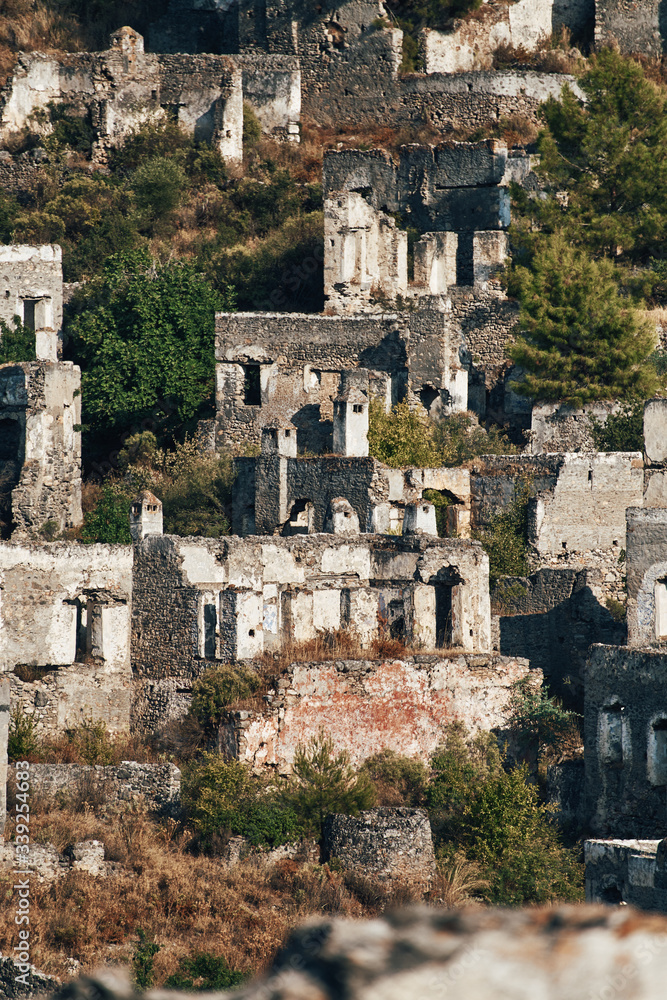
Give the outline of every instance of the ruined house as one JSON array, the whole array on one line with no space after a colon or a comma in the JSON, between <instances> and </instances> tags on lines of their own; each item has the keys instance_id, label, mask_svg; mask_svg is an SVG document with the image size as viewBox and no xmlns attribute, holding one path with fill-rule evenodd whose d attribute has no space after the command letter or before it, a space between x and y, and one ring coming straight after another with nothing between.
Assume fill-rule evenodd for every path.
<instances>
[{"instance_id":1,"label":"ruined house","mask_svg":"<svg viewBox=\"0 0 667 1000\"><path fill-rule=\"evenodd\" d=\"M112 733L129 730L132 681L130 662L130 623L132 584L132 551L129 546L52 542L0 542L0 590L3 596L0 612L0 674L9 674L12 707L32 715L38 731L56 735L86 720L103 722Z\"/></svg>"},{"instance_id":2,"label":"ruined house","mask_svg":"<svg viewBox=\"0 0 667 1000\"><path fill-rule=\"evenodd\" d=\"M267 134L299 140L300 82L297 59L267 54L260 72L250 58L245 68L243 57L212 55L191 56L146 53L142 36L127 26L112 34L110 48L102 52L51 55L37 52L21 54L13 73L0 96L0 138L8 137L28 126L46 133L50 130L49 105L63 105L69 115L88 119L94 131L93 158L104 162L108 151L144 122L165 120L177 122L188 135L216 146L227 161L242 159L243 100L252 104Z\"/></svg>"},{"instance_id":3,"label":"ruined house","mask_svg":"<svg viewBox=\"0 0 667 1000\"><path fill-rule=\"evenodd\" d=\"M63 290L62 251L58 245L6 245L0 247L0 320L11 327L16 316L26 328L35 332L35 357L41 361L58 361L62 339Z\"/></svg>"}]
</instances>

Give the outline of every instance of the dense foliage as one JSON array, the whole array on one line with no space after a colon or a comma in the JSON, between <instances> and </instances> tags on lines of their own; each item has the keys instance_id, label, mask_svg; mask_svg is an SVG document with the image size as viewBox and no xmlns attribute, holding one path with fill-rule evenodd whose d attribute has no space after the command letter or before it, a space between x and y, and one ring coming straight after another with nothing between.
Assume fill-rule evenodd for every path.
<instances>
[{"instance_id":1,"label":"dense foliage","mask_svg":"<svg viewBox=\"0 0 667 1000\"><path fill-rule=\"evenodd\" d=\"M492 517L487 528L477 532L476 539L481 542L489 557L490 567L490 586L494 587L499 577L507 575L512 576L525 576L528 571L527 549L528 541L528 520L529 502L533 491L531 482L526 479L519 479L515 484L512 499Z\"/></svg>"},{"instance_id":2,"label":"dense foliage","mask_svg":"<svg viewBox=\"0 0 667 1000\"><path fill-rule=\"evenodd\" d=\"M19 318L15 317L11 326L0 320L0 364L15 362L31 361L35 359L35 335L34 331L23 326Z\"/></svg>"}]
</instances>

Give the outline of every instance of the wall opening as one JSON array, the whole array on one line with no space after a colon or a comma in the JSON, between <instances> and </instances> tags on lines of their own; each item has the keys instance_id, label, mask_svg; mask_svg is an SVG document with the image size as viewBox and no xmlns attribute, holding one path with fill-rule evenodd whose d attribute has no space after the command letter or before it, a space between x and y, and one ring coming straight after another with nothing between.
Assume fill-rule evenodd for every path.
<instances>
[{"instance_id":1,"label":"wall opening","mask_svg":"<svg viewBox=\"0 0 667 1000\"><path fill-rule=\"evenodd\" d=\"M294 501L290 511L290 516L283 529L283 535L287 536L301 534L308 534L312 529L313 507L313 502L305 498Z\"/></svg>"},{"instance_id":2,"label":"wall opening","mask_svg":"<svg viewBox=\"0 0 667 1000\"><path fill-rule=\"evenodd\" d=\"M452 596L453 586L441 583L435 583L435 612L436 634L436 648L451 648L453 641L452 612Z\"/></svg>"},{"instance_id":3,"label":"wall opening","mask_svg":"<svg viewBox=\"0 0 667 1000\"><path fill-rule=\"evenodd\" d=\"M244 365L244 405L261 406L261 390L260 367L257 363L257 365Z\"/></svg>"},{"instance_id":4,"label":"wall opening","mask_svg":"<svg viewBox=\"0 0 667 1000\"><path fill-rule=\"evenodd\" d=\"M657 580L655 586L655 634L657 639L667 639L667 579Z\"/></svg>"},{"instance_id":5,"label":"wall opening","mask_svg":"<svg viewBox=\"0 0 667 1000\"><path fill-rule=\"evenodd\" d=\"M600 893L600 902L610 905L620 905L623 901L623 895L618 885L612 884L602 889Z\"/></svg>"},{"instance_id":6,"label":"wall opening","mask_svg":"<svg viewBox=\"0 0 667 1000\"><path fill-rule=\"evenodd\" d=\"M608 765L622 765L624 756L623 747L623 737L625 709L618 701L611 705L603 708L600 715L599 738L599 752L602 763Z\"/></svg>"},{"instance_id":7,"label":"wall opening","mask_svg":"<svg viewBox=\"0 0 667 1000\"><path fill-rule=\"evenodd\" d=\"M647 754L648 776L650 783L656 786L667 785L667 718L663 717L653 722L649 731Z\"/></svg>"},{"instance_id":8,"label":"wall opening","mask_svg":"<svg viewBox=\"0 0 667 1000\"><path fill-rule=\"evenodd\" d=\"M403 642L406 637L406 623L404 602L402 598L394 598L388 602L387 608L388 628L391 639Z\"/></svg>"},{"instance_id":9,"label":"wall opening","mask_svg":"<svg viewBox=\"0 0 667 1000\"><path fill-rule=\"evenodd\" d=\"M34 331L36 330L36 309L39 299L27 299L23 299L23 324L25 328Z\"/></svg>"},{"instance_id":10,"label":"wall opening","mask_svg":"<svg viewBox=\"0 0 667 1000\"><path fill-rule=\"evenodd\" d=\"M215 659L216 655L217 612L214 604L205 604L203 608L203 618L204 640L203 647L204 657L208 659Z\"/></svg>"}]
</instances>

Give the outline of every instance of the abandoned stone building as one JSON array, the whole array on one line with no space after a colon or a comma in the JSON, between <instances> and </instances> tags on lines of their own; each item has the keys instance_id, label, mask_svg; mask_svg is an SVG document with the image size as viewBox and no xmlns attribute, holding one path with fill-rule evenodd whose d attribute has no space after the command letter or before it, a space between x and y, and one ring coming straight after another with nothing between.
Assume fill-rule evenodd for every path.
<instances>
[{"instance_id":1,"label":"abandoned stone building","mask_svg":"<svg viewBox=\"0 0 667 1000\"><path fill-rule=\"evenodd\" d=\"M25 245L0 245L0 280L2 284L0 295L0 320L10 327L16 316L26 328L35 331L35 357L41 361L58 361L62 340L63 293L62 250L58 245L29 246Z\"/></svg>"},{"instance_id":2,"label":"abandoned stone building","mask_svg":"<svg viewBox=\"0 0 667 1000\"><path fill-rule=\"evenodd\" d=\"M22 54L0 97L0 138L8 137L27 127L48 133L50 126L49 105L62 104L71 116L88 118L94 130L93 158L104 161L110 148L121 143L126 135L145 121L173 120L196 139L211 142L228 161L242 159L243 100L252 105L265 131L280 138L299 139L300 97L300 77L297 59L287 56L267 54L259 68L252 57L211 55L189 56L145 53L143 37L129 27L113 33L108 51L54 56L38 52Z\"/></svg>"},{"instance_id":3,"label":"abandoned stone building","mask_svg":"<svg viewBox=\"0 0 667 1000\"><path fill-rule=\"evenodd\" d=\"M52 537L68 528L81 525L81 424L80 369L69 362L36 361L0 365L0 504L1 534L3 538L27 536L43 532Z\"/></svg>"},{"instance_id":4,"label":"abandoned stone building","mask_svg":"<svg viewBox=\"0 0 667 1000\"><path fill-rule=\"evenodd\" d=\"M43 543L13 541L0 543L0 673L9 674L12 707L32 713L38 731L57 735L85 720L103 721L112 732L129 730L132 683L130 660L130 624L132 581L132 549L125 545L87 545L63 542Z\"/></svg>"}]
</instances>

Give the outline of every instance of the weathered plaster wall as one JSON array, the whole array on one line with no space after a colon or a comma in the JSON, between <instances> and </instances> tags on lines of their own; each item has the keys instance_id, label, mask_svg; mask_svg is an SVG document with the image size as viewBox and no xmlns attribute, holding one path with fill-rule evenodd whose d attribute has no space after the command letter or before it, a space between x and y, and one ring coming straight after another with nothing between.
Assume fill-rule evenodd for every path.
<instances>
[{"instance_id":1,"label":"weathered plaster wall","mask_svg":"<svg viewBox=\"0 0 667 1000\"><path fill-rule=\"evenodd\" d=\"M374 531L381 533L401 531L406 504L421 500L425 488L441 491L454 501L448 515L448 533L450 537L470 537L470 477L467 469L389 469L373 458L348 459L331 456L295 459L274 455L236 459L237 474L233 487L233 531L238 535L289 533L289 520L295 504L306 502L310 507L308 529L311 533L323 531L331 502L342 496L355 508L361 532Z\"/></svg>"},{"instance_id":2,"label":"weathered plaster wall","mask_svg":"<svg viewBox=\"0 0 667 1000\"><path fill-rule=\"evenodd\" d=\"M444 653L440 655L419 654L402 660L344 661L293 664L270 695L269 709L264 713L236 712L221 726L220 743L225 750L259 770L266 766L277 767L280 773L290 773L296 749L324 728L337 746L348 750L355 765L384 748L427 762L441 740L443 725L460 719L473 731L504 727L511 685L529 674L526 660L490 655Z\"/></svg>"},{"instance_id":3,"label":"weathered plaster wall","mask_svg":"<svg viewBox=\"0 0 667 1000\"><path fill-rule=\"evenodd\" d=\"M667 776L665 772L665 733L667 729L667 653L658 650L594 645L591 649L585 680L585 760L587 811L592 829L598 836L651 838L663 836L667 822Z\"/></svg>"},{"instance_id":4,"label":"weathered plaster wall","mask_svg":"<svg viewBox=\"0 0 667 1000\"><path fill-rule=\"evenodd\" d=\"M654 910L667 912L667 840L587 840L584 844L584 851L586 878L586 902L616 904L623 902L642 910Z\"/></svg>"},{"instance_id":5,"label":"weathered plaster wall","mask_svg":"<svg viewBox=\"0 0 667 1000\"><path fill-rule=\"evenodd\" d=\"M532 412L530 434L530 450L532 454L560 452L591 452L596 450L592 432L594 420L603 425L611 414L618 412L620 403L590 403L581 408L563 403L541 403L532 405Z\"/></svg>"},{"instance_id":6,"label":"weathered plaster wall","mask_svg":"<svg viewBox=\"0 0 667 1000\"><path fill-rule=\"evenodd\" d=\"M70 362L52 362L41 361L0 365L0 452L7 484L3 508L4 533L15 532L15 537L23 537L39 532L47 522L53 522L58 531L81 524L81 432L78 428L81 422L80 370Z\"/></svg>"},{"instance_id":7,"label":"weathered plaster wall","mask_svg":"<svg viewBox=\"0 0 667 1000\"><path fill-rule=\"evenodd\" d=\"M16 315L27 326L35 330L35 353L38 360L57 361L62 339L63 284L61 247L54 245L29 246L24 245L0 246L0 319L10 326Z\"/></svg>"},{"instance_id":8,"label":"weathered plaster wall","mask_svg":"<svg viewBox=\"0 0 667 1000\"><path fill-rule=\"evenodd\" d=\"M426 73L455 73L493 69L493 55L500 46L511 46L531 52L538 50L552 34L553 0L519 0L515 4L489 3L482 8L480 16L473 19L455 22L454 29L448 32L425 29L422 36L422 51Z\"/></svg>"},{"instance_id":9,"label":"weathered plaster wall","mask_svg":"<svg viewBox=\"0 0 667 1000\"><path fill-rule=\"evenodd\" d=\"M132 590L132 549L128 546L89 545L66 543L36 544L10 542L0 544L0 670L10 673L12 705L32 715L39 730L55 734L90 718L104 721L112 731L128 730L131 693L130 649L130 606ZM21 665L38 679L23 682L13 671Z\"/></svg>"},{"instance_id":10,"label":"weathered plaster wall","mask_svg":"<svg viewBox=\"0 0 667 1000\"><path fill-rule=\"evenodd\" d=\"M641 646L657 644L667 641L667 621L660 606L661 594L667 574L667 508L654 508L642 509L638 506L627 509L627 531L626 552L628 607L628 644Z\"/></svg>"},{"instance_id":11,"label":"weathered plaster wall","mask_svg":"<svg viewBox=\"0 0 667 1000\"><path fill-rule=\"evenodd\" d=\"M6 817L6 793L8 773L8 742L10 715L10 693L8 679L0 674L0 843L3 839Z\"/></svg>"}]
</instances>

